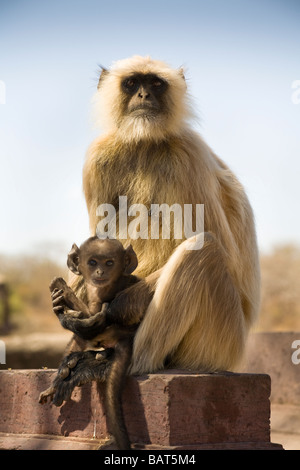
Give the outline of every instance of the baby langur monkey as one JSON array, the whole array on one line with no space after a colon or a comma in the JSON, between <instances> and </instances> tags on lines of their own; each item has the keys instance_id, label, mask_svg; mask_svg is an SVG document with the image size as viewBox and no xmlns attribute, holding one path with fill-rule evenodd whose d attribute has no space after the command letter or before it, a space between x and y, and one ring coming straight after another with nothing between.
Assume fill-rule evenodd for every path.
<instances>
[{"instance_id":1,"label":"baby langur monkey","mask_svg":"<svg viewBox=\"0 0 300 470\"><path fill-rule=\"evenodd\" d=\"M133 338L139 322L128 325L113 324L114 318L108 319L107 313L108 303L121 291L138 282L144 282L131 274L138 265L136 254L130 245L126 250L119 241L114 239L100 239L94 236L85 241L79 248L74 244L69 254L67 263L70 270L76 274L83 276L87 295L87 306L78 298L62 278L55 278L50 285L54 311L58 316L62 325L83 339L82 350L93 349L99 350L93 355L93 360L102 361L113 353L112 365L106 377L106 410L109 424L117 445L119 449L130 449L130 443L123 416L121 397L124 382L131 359ZM42 404L47 402L47 397L54 398L54 404L61 405L60 399L55 399L56 385L57 381L65 379L78 362L78 358L74 355L67 362L63 362L51 387L40 394L39 402ZM103 347L104 351L99 351Z\"/></svg>"}]
</instances>

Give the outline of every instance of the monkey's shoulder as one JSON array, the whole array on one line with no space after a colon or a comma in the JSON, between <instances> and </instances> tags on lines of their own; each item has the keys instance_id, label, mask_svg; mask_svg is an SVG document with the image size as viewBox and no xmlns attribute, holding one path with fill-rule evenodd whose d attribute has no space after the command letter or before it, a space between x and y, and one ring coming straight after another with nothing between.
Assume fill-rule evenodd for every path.
<instances>
[{"instance_id":1,"label":"monkey's shoulder","mask_svg":"<svg viewBox=\"0 0 300 470\"><path fill-rule=\"evenodd\" d=\"M137 276L131 274L129 275L123 274L119 280L119 287L120 287L119 291L121 291L138 283L139 281L140 283L142 279Z\"/></svg>"}]
</instances>

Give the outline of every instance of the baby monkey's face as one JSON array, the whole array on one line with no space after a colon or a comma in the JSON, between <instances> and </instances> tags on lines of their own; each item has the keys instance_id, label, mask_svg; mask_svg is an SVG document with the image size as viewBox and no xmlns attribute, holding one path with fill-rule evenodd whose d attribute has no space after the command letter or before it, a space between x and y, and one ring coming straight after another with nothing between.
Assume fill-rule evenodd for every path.
<instances>
[{"instance_id":1,"label":"baby monkey's face","mask_svg":"<svg viewBox=\"0 0 300 470\"><path fill-rule=\"evenodd\" d=\"M105 242L100 245L96 242L88 245L84 251L80 253L79 264L79 269L87 283L97 287L106 287L110 284L118 280L124 270L124 252L111 246L106 246Z\"/></svg>"}]
</instances>

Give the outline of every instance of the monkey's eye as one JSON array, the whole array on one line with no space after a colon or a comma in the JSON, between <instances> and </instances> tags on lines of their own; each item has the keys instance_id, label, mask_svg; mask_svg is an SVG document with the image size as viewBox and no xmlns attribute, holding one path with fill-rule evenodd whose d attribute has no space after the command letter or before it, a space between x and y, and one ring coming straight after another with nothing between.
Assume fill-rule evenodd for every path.
<instances>
[{"instance_id":1,"label":"monkey's eye","mask_svg":"<svg viewBox=\"0 0 300 470\"><path fill-rule=\"evenodd\" d=\"M161 80L157 79L152 82L152 86L156 87L160 87L164 84L163 83Z\"/></svg>"},{"instance_id":2,"label":"monkey's eye","mask_svg":"<svg viewBox=\"0 0 300 470\"><path fill-rule=\"evenodd\" d=\"M106 266L113 266L114 265L114 261L112 260L107 260L106 262Z\"/></svg>"},{"instance_id":3,"label":"monkey's eye","mask_svg":"<svg viewBox=\"0 0 300 470\"><path fill-rule=\"evenodd\" d=\"M138 80L134 78L127 78L122 82L122 86L125 92L132 94L133 94L137 91L139 84L138 85Z\"/></svg>"},{"instance_id":4,"label":"monkey's eye","mask_svg":"<svg viewBox=\"0 0 300 470\"><path fill-rule=\"evenodd\" d=\"M151 83L152 88L156 91L161 92L165 90L167 85L167 83L163 80L158 78L154 78Z\"/></svg>"},{"instance_id":5,"label":"monkey's eye","mask_svg":"<svg viewBox=\"0 0 300 470\"><path fill-rule=\"evenodd\" d=\"M97 265L97 261L93 259L92 259L88 261L88 265L92 267L95 267Z\"/></svg>"}]
</instances>

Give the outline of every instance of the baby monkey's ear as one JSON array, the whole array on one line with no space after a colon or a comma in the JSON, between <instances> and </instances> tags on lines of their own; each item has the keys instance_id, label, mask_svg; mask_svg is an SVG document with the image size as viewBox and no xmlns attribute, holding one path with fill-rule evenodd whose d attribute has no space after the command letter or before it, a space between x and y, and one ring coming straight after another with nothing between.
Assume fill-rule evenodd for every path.
<instances>
[{"instance_id":1,"label":"baby monkey's ear","mask_svg":"<svg viewBox=\"0 0 300 470\"><path fill-rule=\"evenodd\" d=\"M72 272L78 275L82 274L81 273L79 270L78 265L79 267L79 258L80 250L76 244L74 243L72 246L71 250L68 255L67 261L67 265Z\"/></svg>"},{"instance_id":2,"label":"baby monkey's ear","mask_svg":"<svg viewBox=\"0 0 300 470\"><path fill-rule=\"evenodd\" d=\"M132 245L130 245L126 248L125 253L125 264L124 273L127 274L131 274L136 268L138 264L138 261L137 256L134 250L133 249Z\"/></svg>"}]
</instances>

